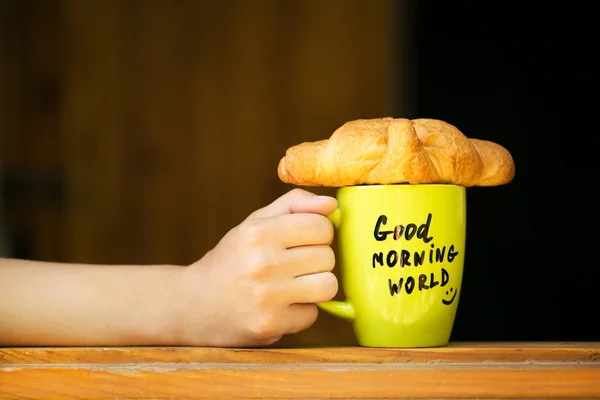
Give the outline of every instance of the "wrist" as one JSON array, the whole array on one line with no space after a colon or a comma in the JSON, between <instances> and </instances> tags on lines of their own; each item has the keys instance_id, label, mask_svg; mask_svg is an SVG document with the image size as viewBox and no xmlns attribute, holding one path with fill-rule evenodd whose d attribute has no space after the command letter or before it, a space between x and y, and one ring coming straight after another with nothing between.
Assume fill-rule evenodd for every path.
<instances>
[{"instance_id":1,"label":"wrist","mask_svg":"<svg viewBox=\"0 0 600 400\"><path fill-rule=\"evenodd\" d=\"M139 318L134 318L137 322L134 330L138 332L138 337L134 338L135 343L146 343L150 345L162 345L166 346L186 344L184 331L185 317L184 306L186 301L182 297L181 289L182 277L187 267L171 265L160 265L162 266L142 267L148 269L141 282L143 291L138 301Z\"/></svg>"},{"instance_id":2,"label":"wrist","mask_svg":"<svg viewBox=\"0 0 600 400\"><path fill-rule=\"evenodd\" d=\"M179 267L173 276L175 282L171 286L173 293L173 306L168 317L170 322L170 326L168 335L177 345L202 346L215 346L215 327L220 326L215 319L216 311L212 305L212 303L217 295L214 291L214 279L210 278L211 270L210 252L199 260L191 265L184 267Z\"/></svg>"}]
</instances>

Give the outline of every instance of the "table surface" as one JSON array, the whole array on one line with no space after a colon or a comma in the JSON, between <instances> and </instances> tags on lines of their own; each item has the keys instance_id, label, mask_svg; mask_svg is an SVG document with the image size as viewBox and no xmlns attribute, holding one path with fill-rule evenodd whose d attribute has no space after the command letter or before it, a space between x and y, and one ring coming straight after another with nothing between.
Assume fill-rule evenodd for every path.
<instances>
[{"instance_id":1,"label":"table surface","mask_svg":"<svg viewBox=\"0 0 600 400\"><path fill-rule=\"evenodd\" d=\"M600 342L556 342L486 343L452 343L446 347L418 349L383 349L358 347L237 349L179 347L67 348L0 348L0 398L120 399L125 398L179 399L266 398L316 399L323 398L363 399L402 398L440 399L495 398L600 398Z\"/></svg>"}]
</instances>

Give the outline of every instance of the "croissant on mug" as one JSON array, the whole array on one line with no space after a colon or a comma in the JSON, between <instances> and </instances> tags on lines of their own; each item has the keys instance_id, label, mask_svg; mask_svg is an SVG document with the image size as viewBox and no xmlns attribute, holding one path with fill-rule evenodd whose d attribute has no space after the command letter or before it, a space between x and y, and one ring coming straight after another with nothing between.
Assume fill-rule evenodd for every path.
<instances>
[{"instance_id":1,"label":"croissant on mug","mask_svg":"<svg viewBox=\"0 0 600 400\"><path fill-rule=\"evenodd\" d=\"M461 185L466 187L477 186L495 186L509 183L515 176L514 161L509 151L497 143L467 137L453 125L437 119L421 119L389 118L361 119L348 122L337 129L329 139L298 144L289 148L278 164L278 176L283 182L303 186L320 186L337 187L367 184L416 184L437 183Z\"/></svg>"}]
</instances>

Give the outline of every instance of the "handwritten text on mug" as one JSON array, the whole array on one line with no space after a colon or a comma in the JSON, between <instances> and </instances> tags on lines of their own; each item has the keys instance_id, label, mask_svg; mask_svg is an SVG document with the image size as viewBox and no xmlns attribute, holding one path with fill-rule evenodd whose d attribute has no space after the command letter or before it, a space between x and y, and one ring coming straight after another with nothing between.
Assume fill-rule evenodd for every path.
<instances>
[{"instance_id":1,"label":"handwritten text on mug","mask_svg":"<svg viewBox=\"0 0 600 400\"><path fill-rule=\"evenodd\" d=\"M388 221L387 215L379 215L374 228L374 237L376 241L395 240L420 240L431 248L412 252L404 249L398 251L393 249L384 254L384 252L377 252L372 255L372 268L387 266L388 268L401 267L419 267L426 263L433 264L446 262L451 264L458 254L453 243L448 247L436 247L432 241L434 236L428 236L433 216L429 212L426 222L418 226L414 222L406 225L397 225L391 230L383 230ZM427 274L422 272L416 279L412 276L401 277L397 284L388 278L388 285L391 296L402 294L402 288L408 296L415 291L428 290L438 286L445 287L450 279L448 271L442 267L438 275L433 272ZM445 305L450 305L452 301L443 301Z\"/></svg>"}]
</instances>

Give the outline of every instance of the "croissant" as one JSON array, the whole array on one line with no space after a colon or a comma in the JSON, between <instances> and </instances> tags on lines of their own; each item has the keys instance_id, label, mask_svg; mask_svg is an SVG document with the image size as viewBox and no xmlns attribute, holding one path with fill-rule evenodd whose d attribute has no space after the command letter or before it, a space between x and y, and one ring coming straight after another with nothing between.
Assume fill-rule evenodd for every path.
<instances>
[{"instance_id":1,"label":"croissant","mask_svg":"<svg viewBox=\"0 0 600 400\"><path fill-rule=\"evenodd\" d=\"M305 142L288 148L278 165L278 176L285 183L303 186L318 186L337 187L366 184L418 184L437 183L461 185L466 187L477 186L495 186L509 183L514 178L515 168L513 158L507 149L496 143L484 140L468 138L456 127L442 120L394 118L361 119L347 122L336 130L329 139L312 142Z\"/></svg>"}]
</instances>

